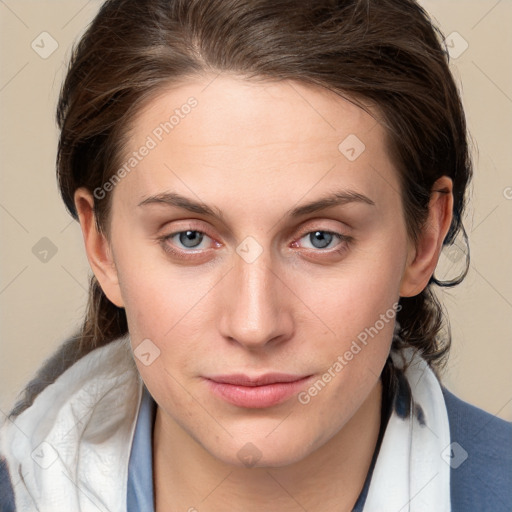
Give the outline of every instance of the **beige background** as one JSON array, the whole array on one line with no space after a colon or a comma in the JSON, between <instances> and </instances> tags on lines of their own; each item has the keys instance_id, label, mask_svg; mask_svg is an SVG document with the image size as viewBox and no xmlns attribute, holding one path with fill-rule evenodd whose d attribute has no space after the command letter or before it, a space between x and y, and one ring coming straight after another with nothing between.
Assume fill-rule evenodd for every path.
<instances>
[{"instance_id":1,"label":"beige background","mask_svg":"<svg viewBox=\"0 0 512 512\"><path fill-rule=\"evenodd\" d=\"M54 114L57 97L71 46L98 10L101 1L0 0L0 150L1 154L0 213L1 244L0 287L0 373L1 377L0 410L7 413L17 393L45 358L74 330L83 316L89 270L78 225L67 215L57 190L54 166L57 136ZM463 285L440 295L450 315L454 341L448 368L444 376L444 383L461 398L505 419L512 420L512 271L512 161L511 154L512 116L512 69L510 65L512 0L436 0L421 2L438 22L457 57L452 60L452 69L462 90L470 131L475 143L475 177L472 190L472 201L466 220L471 247L471 269ZM43 236L49 238L58 252L43 263L31 251ZM436 276L441 277L454 275L460 263L452 253L442 257ZM48 32L59 47L44 59L39 54L51 51L52 40L41 32ZM38 54L30 45L39 42Z\"/></svg>"}]
</instances>

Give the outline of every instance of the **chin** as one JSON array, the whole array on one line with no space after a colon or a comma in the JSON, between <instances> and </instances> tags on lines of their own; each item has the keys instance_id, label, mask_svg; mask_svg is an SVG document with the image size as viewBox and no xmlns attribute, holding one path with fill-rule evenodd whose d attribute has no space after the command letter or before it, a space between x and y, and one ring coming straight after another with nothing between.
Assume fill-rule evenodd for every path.
<instances>
[{"instance_id":1,"label":"chin","mask_svg":"<svg viewBox=\"0 0 512 512\"><path fill-rule=\"evenodd\" d=\"M287 466L298 462L305 458L315 449L310 440L302 437L294 429L294 432L282 432L281 435L271 434L267 431L259 435L234 437L227 443L209 446L203 445L212 456L227 464L241 468L275 468Z\"/></svg>"}]
</instances>

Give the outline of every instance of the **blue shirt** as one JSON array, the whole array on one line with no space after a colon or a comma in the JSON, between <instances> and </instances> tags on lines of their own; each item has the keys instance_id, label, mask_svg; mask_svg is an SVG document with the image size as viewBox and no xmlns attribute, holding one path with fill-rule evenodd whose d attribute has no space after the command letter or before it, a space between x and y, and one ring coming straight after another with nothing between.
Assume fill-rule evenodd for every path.
<instances>
[{"instance_id":1,"label":"blue shirt","mask_svg":"<svg viewBox=\"0 0 512 512\"><path fill-rule=\"evenodd\" d=\"M144 385L143 392L136 425L130 456L128 472L127 507L127 512L154 512L153 474L152 467L152 435L156 411L156 403Z\"/></svg>"}]
</instances>

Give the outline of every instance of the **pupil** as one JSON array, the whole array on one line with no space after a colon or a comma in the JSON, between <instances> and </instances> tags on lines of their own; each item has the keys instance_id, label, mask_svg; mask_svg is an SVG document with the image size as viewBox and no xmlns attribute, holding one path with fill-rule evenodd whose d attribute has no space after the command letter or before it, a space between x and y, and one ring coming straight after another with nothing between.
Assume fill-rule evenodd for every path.
<instances>
[{"instance_id":1,"label":"pupil","mask_svg":"<svg viewBox=\"0 0 512 512\"><path fill-rule=\"evenodd\" d=\"M327 246L328 246L332 239L333 234L322 231L317 231L311 234L313 235L313 236L320 240L320 245L318 246L313 243L314 246L318 248L323 248Z\"/></svg>"},{"instance_id":2,"label":"pupil","mask_svg":"<svg viewBox=\"0 0 512 512\"><path fill-rule=\"evenodd\" d=\"M195 247L194 242L194 238L198 238L199 239L197 245L201 243L203 235L198 232L199 231L190 230L180 234L180 243L187 247Z\"/></svg>"}]
</instances>

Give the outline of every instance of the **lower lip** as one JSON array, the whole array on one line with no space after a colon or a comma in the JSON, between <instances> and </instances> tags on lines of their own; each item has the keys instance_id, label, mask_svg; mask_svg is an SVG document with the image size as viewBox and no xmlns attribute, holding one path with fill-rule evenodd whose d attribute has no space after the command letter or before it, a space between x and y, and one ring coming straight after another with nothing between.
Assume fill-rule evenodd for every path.
<instances>
[{"instance_id":1,"label":"lower lip","mask_svg":"<svg viewBox=\"0 0 512 512\"><path fill-rule=\"evenodd\" d=\"M228 402L239 407L250 408L265 408L277 405L282 403L301 390L305 383L310 377L291 382L282 382L259 386L245 386L221 383L206 379L206 381L211 391L216 395Z\"/></svg>"}]
</instances>

